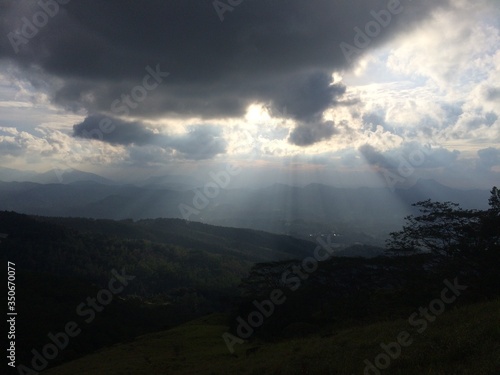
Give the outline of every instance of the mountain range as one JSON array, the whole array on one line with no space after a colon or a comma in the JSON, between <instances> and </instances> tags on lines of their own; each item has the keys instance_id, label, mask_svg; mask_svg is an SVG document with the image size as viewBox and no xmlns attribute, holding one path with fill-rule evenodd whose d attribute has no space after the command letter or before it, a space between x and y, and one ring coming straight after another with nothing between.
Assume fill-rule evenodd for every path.
<instances>
[{"instance_id":1,"label":"mountain range","mask_svg":"<svg viewBox=\"0 0 500 375\"><path fill-rule=\"evenodd\" d=\"M178 175L153 177L136 184L119 184L95 174L73 170L60 172L54 170L41 174L31 174L30 181L11 181L15 178L28 179L27 174L3 167L0 171L0 210L4 210L36 215L68 217L85 217L99 219L127 219L178 218L215 225L256 229L308 239L320 234L335 234L339 243L350 245L358 243L381 245L390 232L399 228L404 217L416 212L412 204L427 199L456 202L465 208L483 209L487 207L489 192L485 190L463 190L447 187L433 180L420 180L410 188L390 190L386 188L363 187L357 188L341 188L320 184L310 184L302 187L279 184L257 189L226 189L203 186L197 179Z\"/></svg>"}]
</instances>

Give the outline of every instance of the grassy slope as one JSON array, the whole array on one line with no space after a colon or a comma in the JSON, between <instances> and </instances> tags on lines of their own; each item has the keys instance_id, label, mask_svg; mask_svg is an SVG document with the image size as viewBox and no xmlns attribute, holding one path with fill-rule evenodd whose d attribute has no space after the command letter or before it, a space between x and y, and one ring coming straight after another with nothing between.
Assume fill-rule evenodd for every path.
<instances>
[{"instance_id":1,"label":"grassy slope","mask_svg":"<svg viewBox=\"0 0 500 375\"><path fill-rule=\"evenodd\" d=\"M402 355L391 363L390 367L380 373L407 375L500 375L500 300L452 309L451 307L421 334L412 329L406 318L393 322L383 322L366 326L341 330L329 337L312 336L274 343L253 342L236 346L237 358L230 355L221 337L226 328L223 316L212 315L183 325L170 330L140 337L131 343L120 344L45 372L46 375L60 375L177 374L260 374L333 374L346 375L363 373L365 359L372 361L381 352L380 343L394 341L400 331L406 330L413 334L414 341L412 345L402 350ZM246 349L261 346L256 353L245 356ZM414 312L409 310L408 317Z\"/></svg>"}]
</instances>

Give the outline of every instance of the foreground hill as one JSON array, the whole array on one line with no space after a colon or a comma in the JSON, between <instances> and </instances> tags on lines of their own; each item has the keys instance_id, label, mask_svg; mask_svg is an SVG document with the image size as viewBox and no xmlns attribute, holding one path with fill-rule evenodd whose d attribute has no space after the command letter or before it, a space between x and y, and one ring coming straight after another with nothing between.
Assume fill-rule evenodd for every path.
<instances>
[{"instance_id":1,"label":"foreground hill","mask_svg":"<svg viewBox=\"0 0 500 375\"><path fill-rule=\"evenodd\" d=\"M103 346L129 339L140 334L170 327L210 312L223 310L230 300L239 294L237 287L254 263L304 257L314 250L314 243L288 237L250 230L217 227L175 219L169 220L122 221L79 219L44 218L0 211L0 260L15 263L17 272L16 286L19 290L16 306L22 315L17 328L19 348L17 354L19 360L31 358L31 348L41 348L46 342L48 332L59 331L71 318L81 323L83 314L78 314L77 307L90 296L96 296L100 289L108 287L110 279L118 272L134 278L74 342L71 349L58 357L51 364L86 354Z\"/></svg>"},{"instance_id":2,"label":"foreground hill","mask_svg":"<svg viewBox=\"0 0 500 375\"><path fill-rule=\"evenodd\" d=\"M255 341L236 346L236 355L231 355L221 337L228 328L224 316L212 315L163 332L143 336L132 342L114 346L43 373L47 375L86 375L201 374L336 374L340 375L361 374L448 375L455 374L498 375L500 367L500 300L456 308L451 307L430 324L424 332L418 333L409 323L407 317L400 320L342 329L335 329L331 335L314 335L285 341L265 343ZM403 330L409 332L413 341L408 347L402 348L401 354L390 360L388 368L378 372L372 369L364 372L367 360L373 364L375 358L382 352L381 343L387 344L394 341ZM414 312L408 310L408 317Z\"/></svg>"}]
</instances>

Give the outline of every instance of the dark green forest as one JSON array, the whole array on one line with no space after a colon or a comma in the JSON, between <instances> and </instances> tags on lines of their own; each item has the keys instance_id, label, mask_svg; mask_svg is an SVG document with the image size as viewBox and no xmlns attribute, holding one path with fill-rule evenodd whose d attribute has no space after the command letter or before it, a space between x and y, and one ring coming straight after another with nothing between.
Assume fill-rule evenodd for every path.
<instances>
[{"instance_id":1,"label":"dark green forest","mask_svg":"<svg viewBox=\"0 0 500 375\"><path fill-rule=\"evenodd\" d=\"M162 219L137 221L127 220L122 221L42 217L24 215L13 212L0 212L0 232L4 235L0 242L1 260L15 263L17 268L17 310L24 315L18 325L19 360L30 359L30 349L42 346L47 342L47 333L62 329L68 320L77 318L76 307L88 297L96 295L112 279L112 270L123 271L135 278L97 317L53 364L85 354L107 345L133 338L143 333L171 327L214 311L224 311L239 293L237 288L242 276L247 274L254 263L264 261L290 259L307 255L315 245L307 241L250 230L217 227L175 219Z\"/></svg>"}]
</instances>

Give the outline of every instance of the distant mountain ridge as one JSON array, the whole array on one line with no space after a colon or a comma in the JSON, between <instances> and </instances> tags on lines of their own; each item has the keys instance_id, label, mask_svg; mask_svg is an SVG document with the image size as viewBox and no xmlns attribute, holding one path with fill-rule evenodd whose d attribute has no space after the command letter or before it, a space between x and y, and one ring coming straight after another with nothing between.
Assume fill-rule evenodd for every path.
<instances>
[{"instance_id":1,"label":"distant mountain ridge","mask_svg":"<svg viewBox=\"0 0 500 375\"><path fill-rule=\"evenodd\" d=\"M106 184L116 184L116 182L96 174L70 168L66 169L62 169L54 168L42 173L38 173L33 171L20 171L12 168L0 167L0 181L5 182L31 182L43 184L59 183L64 184L74 183L91 182Z\"/></svg>"},{"instance_id":2,"label":"distant mountain ridge","mask_svg":"<svg viewBox=\"0 0 500 375\"><path fill-rule=\"evenodd\" d=\"M168 177L161 176L149 179L144 186L117 184L96 175L78 171L67 171L61 175L63 182L40 183L26 182L0 182L0 209L45 216L84 217L99 219L129 219L179 218L215 225L255 229L307 239L314 233L339 234L337 240L345 244L367 243L380 246L389 232L399 228L404 217L415 212L411 204L427 199L456 202L465 208L483 209L487 207L489 194L488 190L459 190L442 185L433 180L420 180L410 188L390 190L386 188L361 187L357 188L341 188L318 184L311 184L301 187L278 184L258 189L221 189L214 195L206 196L203 187L187 189L197 179L177 179L179 183L168 184ZM49 171L39 179L51 181L58 176Z\"/></svg>"}]
</instances>

